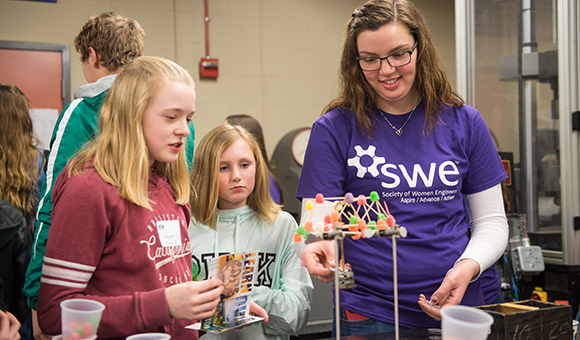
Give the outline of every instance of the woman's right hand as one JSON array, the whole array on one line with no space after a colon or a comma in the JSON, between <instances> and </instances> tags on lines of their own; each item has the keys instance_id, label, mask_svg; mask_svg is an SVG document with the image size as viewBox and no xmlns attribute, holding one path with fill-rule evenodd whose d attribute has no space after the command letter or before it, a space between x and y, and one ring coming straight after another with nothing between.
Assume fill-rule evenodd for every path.
<instances>
[{"instance_id":1,"label":"woman's right hand","mask_svg":"<svg viewBox=\"0 0 580 340\"><path fill-rule=\"evenodd\" d=\"M334 272L330 268L335 268L335 263L334 258L335 254L333 241L317 241L319 242L310 243L304 250L302 254L302 265L307 268L310 274L319 280L325 282L330 282L334 280Z\"/></svg>"},{"instance_id":2,"label":"woman's right hand","mask_svg":"<svg viewBox=\"0 0 580 340\"><path fill-rule=\"evenodd\" d=\"M208 318L214 313L216 305L219 301L220 296L224 289L221 281L216 279L201 281L192 281L179 284L166 288L165 294L168 307L171 316L178 319L192 320L196 320Z\"/></svg>"}]
</instances>

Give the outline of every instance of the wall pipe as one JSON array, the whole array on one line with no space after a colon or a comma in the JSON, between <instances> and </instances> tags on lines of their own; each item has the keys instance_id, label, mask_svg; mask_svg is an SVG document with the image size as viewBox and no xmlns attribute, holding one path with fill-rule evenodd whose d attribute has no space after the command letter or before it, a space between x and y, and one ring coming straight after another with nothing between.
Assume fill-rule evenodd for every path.
<instances>
[{"instance_id":1,"label":"wall pipe","mask_svg":"<svg viewBox=\"0 0 580 340\"><path fill-rule=\"evenodd\" d=\"M209 15L208 4L208 0L204 0L204 4L205 16L204 20L205 22L205 38L206 58L209 59L210 57L209 36L209 22L210 20Z\"/></svg>"}]
</instances>

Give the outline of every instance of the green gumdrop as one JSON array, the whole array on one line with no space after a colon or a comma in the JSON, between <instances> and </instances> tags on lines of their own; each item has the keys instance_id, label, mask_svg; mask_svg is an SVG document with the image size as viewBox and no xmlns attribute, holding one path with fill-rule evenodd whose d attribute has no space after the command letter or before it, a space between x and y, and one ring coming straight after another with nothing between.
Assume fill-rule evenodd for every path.
<instances>
[{"instance_id":1,"label":"green gumdrop","mask_svg":"<svg viewBox=\"0 0 580 340\"><path fill-rule=\"evenodd\" d=\"M349 222L351 224L357 224L357 223L359 219L357 216L351 216Z\"/></svg>"},{"instance_id":2,"label":"green gumdrop","mask_svg":"<svg viewBox=\"0 0 580 340\"><path fill-rule=\"evenodd\" d=\"M303 226L299 226L297 229L297 233L303 236L305 236L304 231L305 233L305 230Z\"/></svg>"},{"instance_id":3,"label":"green gumdrop","mask_svg":"<svg viewBox=\"0 0 580 340\"><path fill-rule=\"evenodd\" d=\"M377 227L376 226L377 223L375 221L371 221L366 225L373 230L376 230Z\"/></svg>"},{"instance_id":4,"label":"green gumdrop","mask_svg":"<svg viewBox=\"0 0 580 340\"><path fill-rule=\"evenodd\" d=\"M371 202L374 202L379 201L380 198L378 193L375 191L374 191L370 193L370 198Z\"/></svg>"},{"instance_id":5,"label":"green gumdrop","mask_svg":"<svg viewBox=\"0 0 580 340\"><path fill-rule=\"evenodd\" d=\"M76 332L77 333L80 335L84 335L84 332L82 326L78 326L80 327L77 327Z\"/></svg>"},{"instance_id":6,"label":"green gumdrop","mask_svg":"<svg viewBox=\"0 0 580 340\"><path fill-rule=\"evenodd\" d=\"M381 220L381 219L386 221L386 218L384 214L380 214L377 216L377 220Z\"/></svg>"}]
</instances>

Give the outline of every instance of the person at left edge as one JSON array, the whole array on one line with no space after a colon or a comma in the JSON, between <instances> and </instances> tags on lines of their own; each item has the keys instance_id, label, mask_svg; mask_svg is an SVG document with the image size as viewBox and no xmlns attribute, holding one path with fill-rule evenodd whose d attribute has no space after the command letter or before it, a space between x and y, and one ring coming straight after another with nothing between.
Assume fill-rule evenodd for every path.
<instances>
[{"instance_id":1,"label":"person at left edge","mask_svg":"<svg viewBox=\"0 0 580 340\"><path fill-rule=\"evenodd\" d=\"M39 146L40 142L34 132L32 119L30 113L31 105L28 99L18 86L6 83L0 83L0 308L13 314L23 326L18 329L22 340L32 339L32 322L30 309L27 305L27 299L23 291L26 271L30 260L33 238L33 229L36 210L44 177L44 162L43 149ZM2 331L7 331L8 326L4 326ZM7 317L2 320L14 321Z\"/></svg>"}]
</instances>

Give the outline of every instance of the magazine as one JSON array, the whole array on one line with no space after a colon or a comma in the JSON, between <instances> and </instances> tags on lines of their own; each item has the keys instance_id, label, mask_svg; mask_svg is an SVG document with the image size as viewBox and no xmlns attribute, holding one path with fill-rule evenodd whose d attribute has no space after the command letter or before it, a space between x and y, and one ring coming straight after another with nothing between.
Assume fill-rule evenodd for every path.
<instances>
[{"instance_id":1,"label":"magazine","mask_svg":"<svg viewBox=\"0 0 580 340\"><path fill-rule=\"evenodd\" d=\"M211 317L193 325L186 327L213 333L220 333L232 329L244 326L256 322L263 321L262 317L249 315L251 296L253 289L253 282L258 262L257 251L246 251L233 254L224 255L211 260L209 268L208 279L217 278L223 282L224 288L215 312Z\"/></svg>"}]
</instances>

